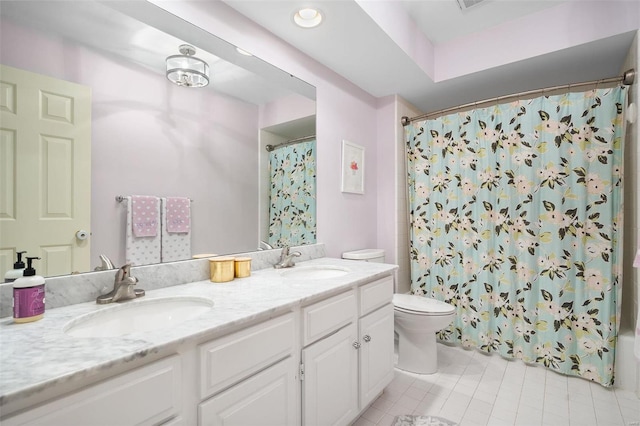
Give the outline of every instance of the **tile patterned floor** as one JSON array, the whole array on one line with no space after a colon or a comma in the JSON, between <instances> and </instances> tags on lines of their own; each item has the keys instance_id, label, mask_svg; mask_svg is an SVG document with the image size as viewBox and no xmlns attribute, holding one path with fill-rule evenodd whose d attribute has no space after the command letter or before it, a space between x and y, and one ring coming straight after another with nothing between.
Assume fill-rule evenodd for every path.
<instances>
[{"instance_id":1,"label":"tile patterned floor","mask_svg":"<svg viewBox=\"0 0 640 426\"><path fill-rule=\"evenodd\" d=\"M395 379L353 425L356 426L390 426L397 415L414 414L439 416L457 422L462 426L624 426L640 426L640 401L633 392L606 388L580 378L564 376L541 367L528 365L518 361L510 361L495 355L486 355L474 350L465 350L460 347L438 344L439 371L432 375L418 375L395 369Z\"/></svg>"}]
</instances>

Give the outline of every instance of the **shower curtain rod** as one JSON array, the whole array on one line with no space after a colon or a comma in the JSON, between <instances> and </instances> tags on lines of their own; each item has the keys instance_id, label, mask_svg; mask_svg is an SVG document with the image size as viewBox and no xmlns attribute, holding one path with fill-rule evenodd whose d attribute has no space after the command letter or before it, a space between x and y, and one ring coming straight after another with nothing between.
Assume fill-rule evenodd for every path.
<instances>
[{"instance_id":1,"label":"shower curtain rod","mask_svg":"<svg viewBox=\"0 0 640 426\"><path fill-rule=\"evenodd\" d=\"M298 143L304 142L310 140L315 139L316 135L314 134L315 135L311 135L303 137L290 140L280 144L275 145L267 144L265 147L268 152L270 152L276 149L286 146Z\"/></svg>"},{"instance_id":2,"label":"shower curtain rod","mask_svg":"<svg viewBox=\"0 0 640 426\"><path fill-rule=\"evenodd\" d=\"M635 78L635 69L630 69L624 72L622 76L615 77L578 83L568 84L546 88L533 90L507 95L487 99L449 108L444 109L424 114L410 118L406 116L401 117L401 123L404 127L414 121L420 120L444 113L458 110L462 110L482 104L497 102L506 99L515 98L552 91L562 89L572 89L570 88L592 85L605 84L617 82L621 82L625 85L633 85Z\"/></svg>"}]
</instances>

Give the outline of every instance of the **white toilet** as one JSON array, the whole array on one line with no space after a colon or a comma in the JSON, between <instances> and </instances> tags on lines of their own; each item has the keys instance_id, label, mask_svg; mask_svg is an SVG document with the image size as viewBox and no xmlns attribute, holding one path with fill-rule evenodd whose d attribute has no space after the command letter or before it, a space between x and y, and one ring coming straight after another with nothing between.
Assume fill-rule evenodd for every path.
<instances>
[{"instance_id":1,"label":"white toilet","mask_svg":"<svg viewBox=\"0 0 640 426\"><path fill-rule=\"evenodd\" d=\"M398 362L397 367L404 370L420 374L431 374L437 372L437 350L435 333L449 325L455 317L455 307L447 303L435 299L406 294L393 294L395 332L398 334ZM378 249L365 249L356 251L344 252L342 258L347 259L384 263L384 250Z\"/></svg>"},{"instance_id":2,"label":"white toilet","mask_svg":"<svg viewBox=\"0 0 640 426\"><path fill-rule=\"evenodd\" d=\"M449 325L455 319L455 307L447 303L431 298L407 294L393 294L395 332L398 334L398 368L408 371L421 374L431 374L437 372L437 350L435 333Z\"/></svg>"}]
</instances>

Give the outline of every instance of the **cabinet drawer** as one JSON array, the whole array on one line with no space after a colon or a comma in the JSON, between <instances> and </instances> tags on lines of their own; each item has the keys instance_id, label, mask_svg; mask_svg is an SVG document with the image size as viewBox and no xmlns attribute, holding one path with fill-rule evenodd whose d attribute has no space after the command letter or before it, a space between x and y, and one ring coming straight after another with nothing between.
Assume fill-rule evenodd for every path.
<instances>
[{"instance_id":1,"label":"cabinet drawer","mask_svg":"<svg viewBox=\"0 0 640 426\"><path fill-rule=\"evenodd\" d=\"M297 367L291 357L284 360L224 391L202 403L198 407L199 426L289 425L299 424L299 415L296 401L297 389L300 385L296 378Z\"/></svg>"},{"instance_id":2,"label":"cabinet drawer","mask_svg":"<svg viewBox=\"0 0 640 426\"><path fill-rule=\"evenodd\" d=\"M295 339L295 327L293 314L285 315L201 345L199 349L200 359L200 397L203 399L284 358L292 353Z\"/></svg>"},{"instance_id":3,"label":"cabinet drawer","mask_svg":"<svg viewBox=\"0 0 640 426\"><path fill-rule=\"evenodd\" d=\"M2 421L2 425L103 425L107 426L118 425L152 425L161 423L180 413L181 408L182 382L180 357L173 356L107 380L65 397L55 400L37 408Z\"/></svg>"},{"instance_id":4,"label":"cabinet drawer","mask_svg":"<svg viewBox=\"0 0 640 426\"><path fill-rule=\"evenodd\" d=\"M360 310L359 315L362 316L392 301L393 295L393 276L388 276L359 287L360 305Z\"/></svg>"},{"instance_id":5,"label":"cabinet drawer","mask_svg":"<svg viewBox=\"0 0 640 426\"><path fill-rule=\"evenodd\" d=\"M303 308L303 344L305 346L356 320L355 312L357 312L355 292L352 290L347 292Z\"/></svg>"}]
</instances>

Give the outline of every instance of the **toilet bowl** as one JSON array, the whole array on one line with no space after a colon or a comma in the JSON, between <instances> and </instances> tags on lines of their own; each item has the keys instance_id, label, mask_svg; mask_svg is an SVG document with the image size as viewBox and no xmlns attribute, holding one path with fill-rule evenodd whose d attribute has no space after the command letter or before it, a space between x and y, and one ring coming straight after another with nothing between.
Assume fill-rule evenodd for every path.
<instances>
[{"instance_id":1,"label":"toilet bowl","mask_svg":"<svg viewBox=\"0 0 640 426\"><path fill-rule=\"evenodd\" d=\"M393 298L394 310L394 325L395 331L398 335L398 368L408 371L421 374L431 374L437 372L437 350L435 333L449 325L455 317L455 307L447 303L426 297L406 294L394 294ZM364 249L343 253L342 257L346 259L384 263L384 249Z\"/></svg>"},{"instance_id":2,"label":"toilet bowl","mask_svg":"<svg viewBox=\"0 0 640 426\"><path fill-rule=\"evenodd\" d=\"M437 350L435 333L449 325L455 317L455 307L447 303L435 299L406 294L394 294L393 298L394 310L394 320L395 330L398 335L398 362L397 367L403 370L420 374L434 374L437 370Z\"/></svg>"}]
</instances>

